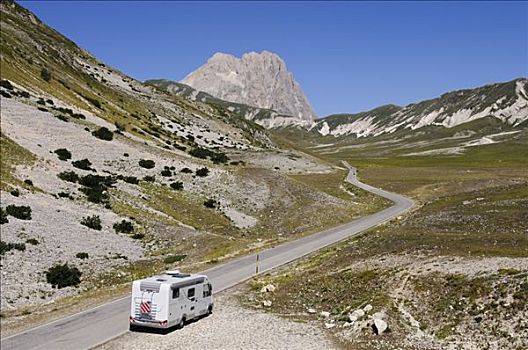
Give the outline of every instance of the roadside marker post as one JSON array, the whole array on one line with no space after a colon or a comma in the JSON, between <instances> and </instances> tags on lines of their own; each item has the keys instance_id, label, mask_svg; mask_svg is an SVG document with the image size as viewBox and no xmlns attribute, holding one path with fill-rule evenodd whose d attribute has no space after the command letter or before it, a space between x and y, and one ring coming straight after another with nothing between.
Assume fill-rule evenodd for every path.
<instances>
[{"instance_id":1,"label":"roadside marker post","mask_svg":"<svg viewBox=\"0 0 528 350\"><path fill-rule=\"evenodd\" d=\"M256 256L256 265L255 274L258 275L259 271L259 253L257 253Z\"/></svg>"}]
</instances>

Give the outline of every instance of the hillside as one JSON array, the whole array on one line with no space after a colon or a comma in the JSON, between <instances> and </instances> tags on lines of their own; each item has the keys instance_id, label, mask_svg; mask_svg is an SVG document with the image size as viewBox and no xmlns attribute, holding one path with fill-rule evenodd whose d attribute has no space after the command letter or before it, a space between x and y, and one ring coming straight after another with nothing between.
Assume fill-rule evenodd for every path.
<instances>
[{"instance_id":1,"label":"hillside","mask_svg":"<svg viewBox=\"0 0 528 350\"><path fill-rule=\"evenodd\" d=\"M51 316L69 305L84 305L86 297L104 299L127 291L126 283L136 278L175 267L194 271L262 246L267 246L354 218L372 209L377 199L366 196L363 202L350 197L340 188L345 172L298 151L283 149L272 141L266 129L217 103L190 100L142 83L109 66L43 23L31 13L13 1L1 1L1 187L2 325L29 326L29 322L19 322L21 317L34 321ZM50 284L49 268L65 263L79 270L80 284L76 287ZM308 173L325 179L325 187L314 185L305 179ZM30 305L42 305L38 312ZM66 283L77 284L74 278Z\"/></svg>"}]
</instances>

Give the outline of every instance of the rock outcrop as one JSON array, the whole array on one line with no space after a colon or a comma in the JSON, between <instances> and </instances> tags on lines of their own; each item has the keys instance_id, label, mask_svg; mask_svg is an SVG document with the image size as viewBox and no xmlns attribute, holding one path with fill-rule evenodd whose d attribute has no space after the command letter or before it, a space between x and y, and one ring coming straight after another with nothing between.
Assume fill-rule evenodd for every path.
<instances>
[{"instance_id":1,"label":"rock outcrop","mask_svg":"<svg viewBox=\"0 0 528 350\"><path fill-rule=\"evenodd\" d=\"M274 110L285 115L293 116L303 121L312 122L316 115L304 94L299 84L294 80L293 76L286 68L284 61L277 55L267 51L259 53L252 52L243 55L240 59L228 54L216 53L209 59L207 63L185 77L181 82L194 88L224 100Z\"/></svg>"}]
</instances>

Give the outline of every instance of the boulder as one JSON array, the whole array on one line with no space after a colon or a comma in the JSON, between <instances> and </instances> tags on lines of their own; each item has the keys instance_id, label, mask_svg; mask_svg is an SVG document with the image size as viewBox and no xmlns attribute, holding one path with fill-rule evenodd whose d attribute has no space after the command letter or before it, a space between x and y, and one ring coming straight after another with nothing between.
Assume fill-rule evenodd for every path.
<instances>
[{"instance_id":1,"label":"boulder","mask_svg":"<svg viewBox=\"0 0 528 350\"><path fill-rule=\"evenodd\" d=\"M367 313L371 311L373 307L371 306L373 305L367 304L363 309L364 312Z\"/></svg>"},{"instance_id":2,"label":"boulder","mask_svg":"<svg viewBox=\"0 0 528 350\"><path fill-rule=\"evenodd\" d=\"M358 318L358 316L356 314L352 313L353 314L349 314L348 317L350 322L355 322Z\"/></svg>"},{"instance_id":3,"label":"boulder","mask_svg":"<svg viewBox=\"0 0 528 350\"><path fill-rule=\"evenodd\" d=\"M263 306L267 307L271 307L272 303L273 302L269 300L265 300L262 302Z\"/></svg>"},{"instance_id":4,"label":"boulder","mask_svg":"<svg viewBox=\"0 0 528 350\"><path fill-rule=\"evenodd\" d=\"M383 320L379 319L374 319L373 329L375 333L375 334L380 335L384 332L385 332L388 327L388 323Z\"/></svg>"},{"instance_id":5,"label":"boulder","mask_svg":"<svg viewBox=\"0 0 528 350\"><path fill-rule=\"evenodd\" d=\"M343 325L344 328L347 328L352 326L353 324L353 322L345 322Z\"/></svg>"},{"instance_id":6,"label":"boulder","mask_svg":"<svg viewBox=\"0 0 528 350\"><path fill-rule=\"evenodd\" d=\"M356 316L356 320L357 319L365 315L365 313L362 309L358 309L354 311L351 314Z\"/></svg>"},{"instance_id":7,"label":"boulder","mask_svg":"<svg viewBox=\"0 0 528 350\"><path fill-rule=\"evenodd\" d=\"M264 286L261 288L261 293L270 292L274 292L276 288L273 284L269 284Z\"/></svg>"},{"instance_id":8,"label":"boulder","mask_svg":"<svg viewBox=\"0 0 528 350\"><path fill-rule=\"evenodd\" d=\"M330 316L330 312L325 311L321 311L320 315L325 318L328 318Z\"/></svg>"},{"instance_id":9,"label":"boulder","mask_svg":"<svg viewBox=\"0 0 528 350\"><path fill-rule=\"evenodd\" d=\"M316 312L316 310L312 308L310 308L306 311L310 314L315 314Z\"/></svg>"},{"instance_id":10,"label":"boulder","mask_svg":"<svg viewBox=\"0 0 528 350\"><path fill-rule=\"evenodd\" d=\"M335 327L336 326L335 323L325 323L325 328L330 329Z\"/></svg>"},{"instance_id":11,"label":"boulder","mask_svg":"<svg viewBox=\"0 0 528 350\"><path fill-rule=\"evenodd\" d=\"M374 319L379 319L381 320L385 318L386 316L384 312L377 312L372 315L373 320Z\"/></svg>"}]
</instances>

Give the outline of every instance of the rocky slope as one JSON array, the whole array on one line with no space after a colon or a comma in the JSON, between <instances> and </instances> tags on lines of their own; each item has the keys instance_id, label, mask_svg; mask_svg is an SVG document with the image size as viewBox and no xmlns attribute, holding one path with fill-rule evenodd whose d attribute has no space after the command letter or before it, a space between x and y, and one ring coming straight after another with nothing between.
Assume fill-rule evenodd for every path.
<instances>
[{"instance_id":1,"label":"rocky slope","mask_svg":"<svg viewBox=\"0 0 528 350\"><path fill-rule=\"evenodd\" d=\"M54 303L61 297L115 285L177 265L183 269L214 263L228 256L242 253L256 244L269 244L290 238L299 226L308 231L333 224L335 216L358 215L359 204L327 193L292 179L289 174L332 172L331 168L299 152L280 149L270 138L267 130L218 104L195 101L169 94L135 80L107 65L43 23L30 12L12 1L1 1L1 8L1 147L1 204L2 326L14 315L36 316L34 308L23 310L28 305ZM53 288L45 275L49 268L59 263L77 267L82 274L79 287ZM327 215L329 202L332 208L332 215ZM282 214L270 216L270 212Z\"/></svg>"},{"instance_id":2,"label":"rocky slope","mask_svg":"<svg viewBox=\"0 0 528 350\"><path fill-rule=\"evenodd\" d=\"M303 93L300 86L294 79L292 74L288 72L284 62L278 55L265 51L259 53L252 52L243 55L240 59L228 54L217 53L210 58L207 63L184 78L181 83L188 85L199 91L203 91L223 100L274 110L281 114L295 117L290 122L297 120L305 123L314 121L315 113Z\"/></svg>"},{"instance_id":3,"label":"rocky slope","mask_svg":"<svg viewBox=\"0 0 528 350\"><path fill-rule=\"evenodd\" d=\"M363 138L402 133L412 134L430 127L435 128L451 128L486 117L493 117L507 125L514 127L526 125L528 118L528 79L522 78L510 82L493 84L473 89L460 90L446 93L437 98L402 107L392 105L382 106L370 111L354 114L343 114L333 115L320 119L310 129L323 136Z\"/></svg>"}]
</instances>

